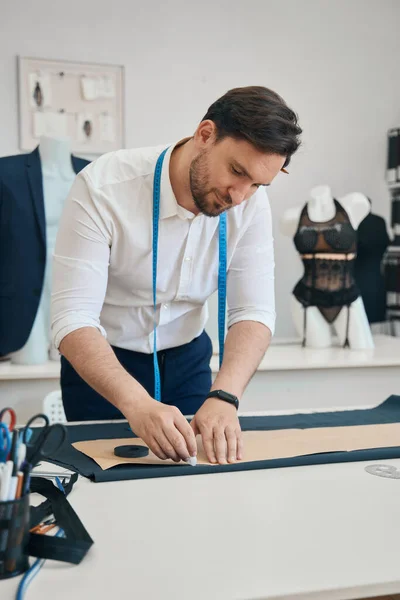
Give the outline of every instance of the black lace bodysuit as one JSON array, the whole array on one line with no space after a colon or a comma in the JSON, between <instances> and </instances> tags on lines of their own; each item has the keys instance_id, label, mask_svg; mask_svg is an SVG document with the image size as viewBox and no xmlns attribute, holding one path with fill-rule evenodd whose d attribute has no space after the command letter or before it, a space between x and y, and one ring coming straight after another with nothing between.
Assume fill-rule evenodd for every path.
<instances>
[{"instance_id":1,"label":"black lace bodysuit","mask_svg":"<svg viewBox=\"0 0 400 600\"><path fill-rule=\"evenodd\" d=\"M333 322L343 307L348 306L346 339L344 345L348 347L349 311L350 305L361 295L354 281L354 261L357 244L357 235L344 208L335 199L336 214L331 220L324 222L312 222L308 215L307 204L303 207L294 239L295 247L302 256L304 267L304 274L293 290L294 297L304 306L304 322L303 347L306 341L306 314L308 306L316 306L329 324ZM338 254L338 259L324 259L323 254Z\"/></svg>"}]
</instances>

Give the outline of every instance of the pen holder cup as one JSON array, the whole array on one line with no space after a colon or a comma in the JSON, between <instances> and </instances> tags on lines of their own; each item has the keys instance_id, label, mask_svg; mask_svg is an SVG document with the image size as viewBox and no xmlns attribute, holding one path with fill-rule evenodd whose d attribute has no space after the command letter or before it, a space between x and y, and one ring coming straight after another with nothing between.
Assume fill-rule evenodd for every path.
<instances>
[{"instance_id":1,"label":"pen holder cup","mask_svg":"<svg viewBox=\"0 0 400 600\"><path fill-rule=\"evenodd\" d=\"M26 571L29 567L29 560L26 551L29 534L30 515L29 494L25 494L24 496L17 500L5 502L0 502L0 580L16 576Z\"/></svg>"}]
</instances>

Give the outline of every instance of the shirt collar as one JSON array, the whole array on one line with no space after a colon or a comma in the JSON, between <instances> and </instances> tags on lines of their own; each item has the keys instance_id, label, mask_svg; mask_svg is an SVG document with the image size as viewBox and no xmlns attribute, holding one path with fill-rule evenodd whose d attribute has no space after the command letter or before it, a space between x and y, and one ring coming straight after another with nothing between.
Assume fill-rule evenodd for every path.
<instances>
[{"instance_id":1,"label":"shirt collar","mask_svg":"<svg viewBox=\"0 0 400 600\"><path fill-rule=\"evenodd\" d=\"M192 219L196 216L193 213L182 207L178 204L172 188L169 173L169 167L171 154L175 147L184 143L191 138L184 138L169 147L165 155L162 169L161 180L160 216L160 220L174 216L178 216L183 219Z\"/></svg>"}]
</instances>

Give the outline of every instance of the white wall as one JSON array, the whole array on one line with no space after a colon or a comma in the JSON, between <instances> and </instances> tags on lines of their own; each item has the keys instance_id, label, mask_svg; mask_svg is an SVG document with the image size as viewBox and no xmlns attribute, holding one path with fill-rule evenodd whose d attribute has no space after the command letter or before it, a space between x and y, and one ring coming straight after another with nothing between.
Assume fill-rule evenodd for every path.
<instances>
[{"instance_id":1,"label":"white wall","mask_svg":"<svg viewBox=\"0 0 400 600\"><path fill-rule=\"evenodd\" d=\"M0 24L0 157L18 152L16 55L123 64L126 70L126 140L128 146L152 145L169 142L191 133L211 102L231 87L254 84L266 85L279 92L298 113L304 131L303 146L294 159L288 176L280 175L269 190L275 224L286 207L306 201L308 192L314 185L328 183L337 197L356 189L372 197L374 211L388 218L390 205L384 178L386 154L386 129L400 124L400 35L400 3L396 0L251 0L242 3L237 0L157 0L71 0L67 2L15 0L1 3ZM290 292L302 271L291 240L284 238L276 229L276 291L278 311L277 336L292 336L294 332L289 311ZM209 330L216 339L216 311L213 302Z\"/></svg>"}]
</instances>

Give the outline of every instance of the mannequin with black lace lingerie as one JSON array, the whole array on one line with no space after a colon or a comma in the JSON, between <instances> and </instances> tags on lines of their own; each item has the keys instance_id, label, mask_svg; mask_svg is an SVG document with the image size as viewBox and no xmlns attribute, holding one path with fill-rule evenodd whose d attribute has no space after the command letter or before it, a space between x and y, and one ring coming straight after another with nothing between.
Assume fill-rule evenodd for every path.
<instances>
[{"instance_id":1,"label":"mannequin with black lace lingerie","mask_svg":"<svg viewBox=\"0 0 400 600\"><path fill-rule=\"evenodd\" d=\"M303 346L315 348L325 348L333 345L333 328L341 345L353 349L370 349L374 347L373 339L362 299L354 280L354 264L357 246L357 228L370 210L370 204L366 196L357 192L348 194L339 200L334 199L329 186L323 185L312 188L307 204L287 209L280 222L280 229L282 233L293 238L295 246L299 253L304 265L304 275L294 288L291 303L291 311L296 331L303 341Z\"/></svg>"}]
</instances>

